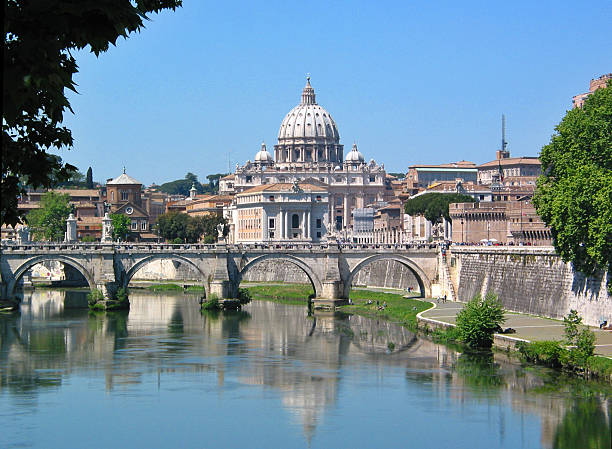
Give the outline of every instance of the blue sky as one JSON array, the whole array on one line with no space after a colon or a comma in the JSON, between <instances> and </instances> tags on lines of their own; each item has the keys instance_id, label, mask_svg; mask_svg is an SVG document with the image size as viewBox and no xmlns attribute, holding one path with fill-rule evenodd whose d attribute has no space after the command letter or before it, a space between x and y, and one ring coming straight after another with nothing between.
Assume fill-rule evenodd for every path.
<instances>
[{"instance_id":1,"label":"blue sky","mask_svg":"<svg viewBox=\"0 0 612 449\"><path fill-rule=\"evenodd\" d=\"M148 185L181 178L190 170L204 180L207 174L221 172L253 158L263 139L272 149L282 117L297 104L308 72L319 102L335 118L346 153L355 140L365 157L384 163L387 171L404 171L413 163L444 163L463 159L481 163L492 160L501 140L501 113L506 113L508 148L513 156L537 155L570 105L572 96L587 91L589 79L612 71L612 2L589 4L574 1L450 2L275 2L209 2L185 0L181 9L152 16L144 31L118 43L98 58L84 50L76 55L80 70L76 77L79 94L69 96L76 115L67 115L66 122L75 139L74 150L59 152L65 160L78 166L84 172L92 165L95 179L101 181L120 174L125 164L128 174Z\"/></svg>"}]
</instances>

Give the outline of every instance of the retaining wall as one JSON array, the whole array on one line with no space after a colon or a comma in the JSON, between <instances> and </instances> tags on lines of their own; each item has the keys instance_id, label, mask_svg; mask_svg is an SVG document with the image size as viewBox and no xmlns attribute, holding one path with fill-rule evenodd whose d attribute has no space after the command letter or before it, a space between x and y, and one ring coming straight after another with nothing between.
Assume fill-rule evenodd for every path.
<instances>
[{"instance_id":1,"label":"retaining wall","mask_svg":"<svg viewBox=\"0 0 612 449\"><path fill-rule=\"evenodd\" d=\"M603 319L612 322L612 298L607 292L605 272L591 278L574 271L571 264L563 262L555 253L553 247L453 247L451 251L451 270L455 270L454 281L459 301L468 301L478 293L485 294L490 291L498 295L506 310L560 319L567 315L571 309L576 309L586 325L599 325Z\"/></svg>"}]
</instances>

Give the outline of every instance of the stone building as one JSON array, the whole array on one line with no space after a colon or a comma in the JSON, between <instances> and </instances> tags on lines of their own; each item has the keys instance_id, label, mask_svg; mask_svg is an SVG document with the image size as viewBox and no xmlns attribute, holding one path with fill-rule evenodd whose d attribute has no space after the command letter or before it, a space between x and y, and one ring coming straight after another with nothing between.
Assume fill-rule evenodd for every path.
<instances>
[{"instance_id":1,"label":"stone building","mask_svg":"<svg viewBox=\"0 0 612 449\"><path fill-rule=\"evenodd\" d=\"M602 75L598 78L590 80L589 91L585 93L579 94L573 97L572 101L573 105L573 108L581 108L583 105L585 100L596 90L607 86L608 81L612 80L612 73Z\"/></svg>"},{"instance_id":2,"label":"stone building","mask_svg":"<svg viewBox=\"0 0 612 449\"><path fill-rule=\"evenodd\" d=\"M458 180L465 182L476 182L478 170L475 163L463 160L458 162L445 164L433 165L429 164L425 165L413 165L409 167L404 183L404 191L410 194L415 194L434 183L442 181L450 181L454 182Z\"/></svg>"},{"instance_id":3,"label":"stone building","mask_svg":"<svg viewBox=\"0 0 612 449\"><path fill-rule=\"evenodd\" d=\"M264 143L253 159L242 166L237 165L235 173L220 179L220 193L239 193L250 188L270 184L292 184L296 182L309 182L313 180L323 184L329 195L328 214L337 229L347 233L352 226L352 211L356 208L362 208L385 201L386 175L383 165L379 165L373 160L367 162L355 143L345 158L337 126L330 113L316 102L315 92L308 78L302 94L300 103L291 110L281 122L277 143L274 147L274 156L268 152Z\"/></svg>"},{"instance_id":4,"label":"stone building","mask_svg":"<svg viewBox=\"0 0 612 449\"><path fill-rule=\"evenodd\" d=\"M136 241L155 241L159 237L151 231L153 223L149 213L151 201L143 201L142 192L142 183L126 174L124 168L124 172L119 176L113 179L109 179L106 184L106 204L111 214L123 214L130 218L130 231L129 240Z\"/></svg>"},{"instance_id":5,"label":"stone building","mask_svg":"<svg viewBox=\"0 0 612 449\"><path fill-rule=\"evenodd\" d=\"M282 242L320 242L325 235L329 220L328 211L328 194L325 186L306 182L300 183L293 184L283 183L265 184L245 190L237 194L232 208L233 236L233 243Z\"/></svg>"},{"instance_id":6,"label":"stone building","mask_svg":"<svg viewBox=\"0 0 612 449\"><path fill-rule=\"evenodd\" d=\"M509 152L505 151L498 151L496 160L485 163L478 166L478 183L484 185L498 184L508 186L529 184L534 186L537 178L541 173L541 163L538 157L510 157Z\"/></svg>"}]
</instances>

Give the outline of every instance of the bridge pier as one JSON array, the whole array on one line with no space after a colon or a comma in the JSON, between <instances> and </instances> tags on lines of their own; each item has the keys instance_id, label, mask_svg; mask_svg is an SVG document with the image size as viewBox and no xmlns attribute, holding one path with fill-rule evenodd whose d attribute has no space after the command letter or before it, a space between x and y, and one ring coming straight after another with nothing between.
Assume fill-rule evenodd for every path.
<instances>
[{"instance_id":1,"label":"bridge pier","mask_svg":"<svg viewBox=\"0 0 612 449\"><path fill-rule=\"evenodd\" d=\"M321 283L322 288L317 297L313 299L313 305L315 309L320 308L329 308L333 309L337 306L348 304L348 298L343 298L344 285L339 268L339 259L337 254L327 255L325 277Z\"/></svg>"}]
</instances>

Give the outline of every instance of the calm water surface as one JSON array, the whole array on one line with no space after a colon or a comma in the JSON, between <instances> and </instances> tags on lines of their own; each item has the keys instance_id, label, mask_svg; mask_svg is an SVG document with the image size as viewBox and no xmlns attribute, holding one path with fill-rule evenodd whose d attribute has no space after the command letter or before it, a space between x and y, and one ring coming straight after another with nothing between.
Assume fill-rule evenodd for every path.
<instances>
[{"instance_id":1,"label":"calm water surface","mask_svg":"<svg viewBox=\"0 0 612 449\"><path fill-rule=\"evenodd\" d=\"M41 290L26 292L21 314L0 316L0 394L0 447L71 448L170 448L174 447L241 448L553 448L610 448L612 407L605 386L580 381L560 382L551 371L521 368L499 353L494 356L462 354L420 338L394 324L353 316L308 315L306 308L258 301L235 313L201 314L196 297L130 292L131 310L127 313L91 314L77 307L86 303L85 293Z\"/></svg>"}]
</instances>

